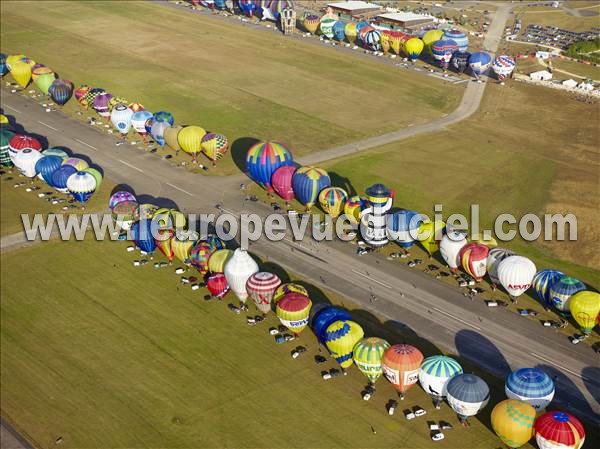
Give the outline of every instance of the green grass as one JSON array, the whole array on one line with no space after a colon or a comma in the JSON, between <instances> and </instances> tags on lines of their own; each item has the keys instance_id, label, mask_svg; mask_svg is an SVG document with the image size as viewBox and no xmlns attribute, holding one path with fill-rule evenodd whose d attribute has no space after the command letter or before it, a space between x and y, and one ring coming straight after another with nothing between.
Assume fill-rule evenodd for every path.
<instances>
[{"instance_id":1,"label":"green grass","mask_svg":"<svg viewBox=\"0 0 600 449\"><path fill-rule=\"evenodd\" d=\"M296 155L301 155L365 137L428 121L456 108L464 88L417 74L396 70L390 65L327 48L317 42L286 38L278 32L241 26L236 23L165 7L152 2L9 2L2 2L2 52L9 53L20 52L46 64L77 85L81 83L102 87L131 101L139 101L152 111L171 110L179 124L198 124L209 130L225 133L232 142L245 137L278 140L290 146ZM221 162L221 173L236 172L230 156ZM232 148L235 157L244 152L243 142ZM72 100L66 109L71 112L77 108Z\"/></svg>"},{"instance_id":2,"label":"green grass","mask_svg":"<svg viewBox=\"0 0 600 449\"><path fill-rule=\"evenodd\" d=\"M567 71L576 75L582 78L587 79L600 80L600 67L588 64L562 59L553 59L552 64L554 68Z\"/></svg>"},{"instance_id":3,"label":"green grass","mask_svg":"<svg viewBox=\"0 0 600 449\"><path fill-rule=\"evenodd\" d=\"M526 29L527 25L534 24L544 26L552 26L565 29L572 31L588 31L593 27L597 27L600 19L600 16L585 16L579 17L569 14L561 9L542 7L534 8L524 7L518 10L515 10L515 14L522 20L522 30Z\"/></svg>"}]
</instances>

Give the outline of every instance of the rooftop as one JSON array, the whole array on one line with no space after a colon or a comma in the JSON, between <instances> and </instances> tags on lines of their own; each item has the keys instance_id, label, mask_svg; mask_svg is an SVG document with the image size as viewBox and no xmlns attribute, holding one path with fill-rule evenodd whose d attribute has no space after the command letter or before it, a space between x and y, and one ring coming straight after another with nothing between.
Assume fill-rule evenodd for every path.
<instances>
[{"instance_id":1,"label":"rooftop","mask_svg":"<svg viewBox=\"0 0 600 449\"><path fill-rule=\"evenodd\" d=\"M356 10L373 9L381 9L383 6L373 3L366 2L364 1L360 1L350 0L350 1L331 3L330 2L327 6L334 8L347 10L352 11Z\"/></svg>"},{"instance_id":2,"label":"rooftop","mask_svg":"<svg viewBox=\"0 0 600 449\"><path fill-rule=\"evenodd\" d=\"M397 12L393 13L387 13L378 15L378 18L387 19L389 20L405 22L415 20L420 20L427 19L432 20L436 19L433 16L425 14L417 14L410 12Z\"/></svg>"}]
</instances>

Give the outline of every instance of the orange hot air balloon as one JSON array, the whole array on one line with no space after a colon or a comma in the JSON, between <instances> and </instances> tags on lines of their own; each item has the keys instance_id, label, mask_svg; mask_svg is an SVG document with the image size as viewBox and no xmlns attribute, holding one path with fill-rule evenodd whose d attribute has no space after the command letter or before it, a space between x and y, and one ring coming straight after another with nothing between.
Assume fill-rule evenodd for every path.
<instances>
[{"instance_id":1,"label":"orange hot air balloon","mask_svg":"<svg viewBox=\"0 0 600 449\"><path fill-rule=\"evenodd\" d=\"M386 378L390 381L401 397L402 400L405 392L418 381L419 369L423 360L423 355L416 347L406 344L396 344L387 349L383 355L382 364L383 372Z\"/></svg>"}]
</instances>

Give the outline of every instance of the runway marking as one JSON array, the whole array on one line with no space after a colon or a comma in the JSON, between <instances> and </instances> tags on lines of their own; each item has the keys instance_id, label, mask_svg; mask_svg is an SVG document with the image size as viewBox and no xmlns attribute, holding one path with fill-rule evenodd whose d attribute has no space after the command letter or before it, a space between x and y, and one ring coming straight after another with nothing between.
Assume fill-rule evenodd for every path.
<instances>
[{"instance_id":1,"label":"runway marking","mask_svg":"<svg viewBox=\"0 0 600 449\"><path fill-rule=\"evenodd\" d=\"M590 379L561 365L558 364L544 357L532 352L531 355L562 370L570 373L584 380L589 381Z\"/></svg>"},{"instance_id":2,"label":"runway marking","mask_svg":"<svg viewBox=\"0 0 600 449\"><path fill-rule=\"evenodd\" d=\"M194 196L193 194L173 184L167 182L166 184L173 188L182 192L190 196Z\"/></svg>"},{"instance_id":3,"label":"runway marking","mask_svg":"<svg viewBox=\"0 0 600 449\"><path fill-rule=\"evenodd\" d=\"M118 159L118 161L127 166L142 173L143 173L143 170L125 161Z\"/></svg>"},{"instance_id":4,"label":"runway marking","mask_svg":"<svg viewBox=\"0 0 600 449\"><path fill-rule=\"evenodd\" d=\"M15 112L20 113L22 112L6 104L3 106Z\"/></svg>"},{"instance_id":5,"label":"runway marking","mask_svg":"<svg viewBox=\"0 0 600 449\"><path fill-rule=\"evenodd\" d=\"M437 310L436 311L454 319L468 326L480 331L482 330L481 328L468 322L463 320L460 318L453 315L449 313L434 307L433 310Z\"/></svg>"},{"instance_id":6,"label":"runway marking","mask_svg":"<svg viewBox=\"0 0 600 449\"><path fill-rule=\"evenodd\" d=\"M59 130L43 122L39 121L38 121L38 123L43 125L55 131L57 131Z\"/></svg>"},{"instance_id":7,"label":"runway marking","mask_svg":"<svg viewBox=\"0 0 600 449\"><path fill-rule=\"evenodd\" d=\"M386 288L391 289L393 288L389 285L385 283L363 273L357 270L353 269L352 268L352 272L370 280L376 283L381 285Z\"/></svg>"},{"instance_id":8,"label":"runway marking","mask_svg":"<svg viewBox=\"0 0 600 449\"><path fill-rule=\"evenodd\" d=\"M96 151L98 151L99 150L95 147L77 138L74 138L74 140L81 144L82 144Z\"/></svg>"}]
</instances>

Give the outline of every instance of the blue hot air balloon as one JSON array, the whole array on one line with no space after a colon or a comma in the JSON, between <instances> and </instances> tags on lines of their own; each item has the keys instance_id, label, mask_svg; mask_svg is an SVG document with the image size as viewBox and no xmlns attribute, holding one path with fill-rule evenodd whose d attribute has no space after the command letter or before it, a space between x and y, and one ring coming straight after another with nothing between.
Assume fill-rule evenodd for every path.
<instances>
[{"instance_id":1,"label":"blue hot air balloon","mask_svg":"<svg viewBox=\"0 0 600 449\"><path fill-rule=\"evenodd\" d=\"M158 230L158 223L152 220L145 219L137 221L132 225L130 232L133 239L138 247L143 251L151 254L156 248L156 242L154 235Z\"/></svg>"},{"instance_id":2,"label":"blue hot air balloon","mask_svg":"<svg viewBox=\"0 0 600 449\"><path fill-rule=\"evenodd\" d=\"M52 181L52 177L54 172L59 169L62 165L63 159L58 156L48 156L44 155L43 157L36 162L35 169L38 176L42 178L48 185L53 186Z\"/></svg>"},{"instance_id":3,"label":"blue hot air balloon","mask_svg":"<svg viewBox=\"0 0 600 449\"><path fill-rule=\"evenodd\" d=\"M218 9L225 9L226 5L225 2L226 4L225 0L214 0L215 7Z\"/></svg>"},{"instance_id":4,"label":"blue hot air balloon","mask_svg":"<svg viewBox=\"0 0 600 449\"><path fill-rule=\"evenodd\" d=\"M165 130L171 126L168 122L164 121L157 121L155 116L151 126L151 133L152 137L156 143L160 146L165 146L164 134Z\"/></svg>"},{"instance_id":5,"label":"blue hot air balloon","mask_svg":"<svg viewBox=\"0 0 600 449\"><path fill-rule=\"evenodd\" d=\"M464 72L468 66L468 61L471 53L464 51L456 51L452 56L451 63L454 68L460 73L464 73Z\"/></svg>"},{"instance_id":6,"label":"blue hot air balloon","mask_svg":"<svg viewBox=\"0 0 600 449\"><path fill-rule=\"evenodd\" d=\"M553 304L550 295L550 290L556 282L566 275L558 270L548 269L542 269L533 277L532 286L534 289L539 300L549 306Z\"/></svg>"},{"instance_id":7,"label":"blue hot air balloon","mask_svg":"<svg viewBox=\"0 0 600 449\"><path fill-rule=\"evenodd\" d=\"M453 54L458 51L458 47L456 43L452 40L446 39L441 39L432 44L431 49L432 55L442 68L446 68L448 67Z\"/></svg>"},{"instance_id":8,"label":"blue hot air balloon","mask_svg":"<svg viewBox=\"0 0 600 449\"><path fill-rule=\"evenodd\" d=\"M332 29L334 37L337 41L343 41L345 38L345 28L346 24L342 21L338 21L333 25Z\"/></svg>"},{"instance_id":9,"label":"blue hot air balloon","mask_svg":"<svg viewBox=\"0 0 600 449\"><path fill-rule=\"evenodd\" d=\"M174 123L174 115L169 112L164 111L155 112L153 118L155 122L165 122L169 124L171 127Z\"/></svg>"},{"instance_id":10,"label":"blue hot air balloon","mask_svg":"<svg viewBox=\"0 0 600 449\"><path fill-rule=\"evenodd\" d=\"M469 66L474 75L477 77L487 71L491 65L492 61L491 57L488 53L484 52L477 52L471 54L468 61Z\"/></svg>"},{"instance_id":11,"label":"blue hot air balloon","mask_svg":"<svg viewBox=\"0 0 600 449\"><path fill-rule=\"evenodd\" d=\"M329 326L336 321L351 320L351 315L347 310L333 306L328 306L319 311L312 320L312 328L319 341L323 344L325 341L326 331Z\"/></svg>"},{"instance_id":12,"label":"blue hot air balloon","mask_svg":"<svg viewBox=\"0 0 600 449\"><path fill-rule=\"evenodd\" d=\"M51 185L57 190L63 193L68 193L67 184L68 178L73 174L77 172L77 169L71 165L63 165L52 173L52 181Z\"/></svg>"},{"instance_id":13,"label":"blue hot air balloon","mask_svg":"<svg viewBox=\"0 0 600 449\"><path fill-rule=\"evenodd\" d=\"M453 40L458 46L458 50L462 52L466 51L468 47L468 39L467 35L463 32L457 29L449 29L444 32L443 38L446 39Z\"/></svg>"},{"instance_id":14,"label":"blue hot air balloon","mask_svg":"<svg viewBox=\"0 0 600 449\"><path fill-rule=\"evenodd\" d=\"M297 199L308 208L312 207L317 200L320 192L325 188L331 186L331 182L329 176L325 170L315 167L305 166L297 169L292 178L292 188Z\"/></svg>"},{"instance_id":15,"label":"blue hot air balloon","mask_svg":"<svg viewBox=\"0 0 600 449\"><path fill-rule=\"evenodd\" d=\"M505 392L508 398L520 400L529 403L538 411L545 408L552 401L555 391L555 387L554 383L548 374L541 370L536 368L522 368L511 373L507 378L505 384Z\"/></svg>"},{"instance_id":16,"label":"blue hot air balloon","mask_svg":"<svg viewBox=\"0 0 600 449\"><path fill-rule=\"evenodd\" d=\"M403 248L409 248L414 244L418 230L423 221L422 218L418 212L411 210L403 210L405 209L386 214L387 228L388 237L399 244Z\"/></svg>"},{"instance_id":17,"label":"blue hot air balloon","mask_svg":"<svg viewBox=\"0 0 600 449\"><path fill-rule=\"evenodd\" d=\"M67 184L67 188L73 199L83 205L83 204L87 202L96 189L97 185L96 177L89 173L84 171L80 171L68 177Z\"/></svg>"},{"instance_id":18,"label":"blue hot air balloon","mask_svg":"<svg viewBox=\"0 0 600 449\"><path fill-rule=\"evenodd\" d=\"M248 151L246 158L246 166L248 174L252 179L268 191L272 191L271 178L274 172L279 168L283 166L293 165L293 160L291 152L285 147L279 143L266 141L268 142L260 142L252 146Z\"/></svg>"},{"instance_id":19,"label":"blue hot air balloon","mask_svg":"<svg viewBox=\"0 0 600 449\"><path fill-rule=\"evenodd\" d=\"M489 387L485 381L476 375L470 374L458 374L450 379L447 385L447 401L452 408L458 415L461 421L466 421L468 417L475 415L486 406L490 398L490 392Z\"/></svg>"},{"instance_id":20,"label":"blue hot air balloon","mask_svg":"<svg viewBox=\"0 0 600 449\"><path fill-rule=\"evenodd\" d=\"M564 276L554 283L550 289L550 296L552 304L557 310L564 314L568 314L570 312L569 305L569 300L571 296L578 292L586 289L585 284L574 278L568 276Z\"/></svg>"},{"instance_id":21,"label":"blue hot air balloon","mask_svg":"<svg viewBox=\"0 0 600 449\"><path fill-rule=\"evenodd\" d=\"M70 99L73 92L73 87L72 82L61 79L57 79L53 81L48 90L50 96L54 102L62 106Z\"/></svg>"},{"instance_id":22,"label":"blue hot air balloon","mask_svg":"<svg viewBox=\"0 0 600 449\"><path fill-rule=\"evenodd\" d=\"M2 53L0 53L0 76L1 76L5 75L8 71L8 67L6 63L6 55Z\"/></svg>"},{"instance_id":23,"label":"blue hot air balloon","mask_svg":"<svg viewBox=\"0 0 600 449\"><path fill-rule=\"evenodd\" d=\"M238 4L240 9L246 16L251 17L257 9L258 7L258 0L239 0Z\"/></svg>"}]
</instances>

